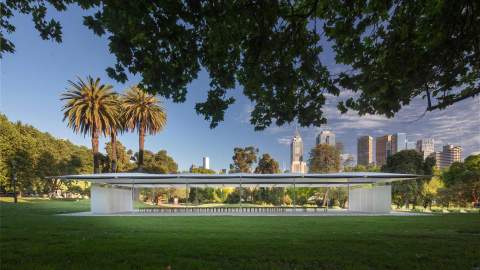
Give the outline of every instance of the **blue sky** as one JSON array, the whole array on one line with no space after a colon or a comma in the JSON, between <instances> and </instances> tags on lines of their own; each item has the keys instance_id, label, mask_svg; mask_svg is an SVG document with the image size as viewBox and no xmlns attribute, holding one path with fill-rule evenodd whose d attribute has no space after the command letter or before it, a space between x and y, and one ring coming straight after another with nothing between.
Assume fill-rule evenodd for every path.
<instances>
[{"instance_id":1,"label":"blue sky","mask_svg":"<svg viewBox=\"0 0 480 270\"><path fill-rule=\"evenodd\" d=\"M16 54L6 54L1 60L0 111L13 121L20 121L30 124L59 138L65 138L75 143L90 146L90 138L73 133L62 120L60 94L68 87L67 80L90 75L101 78L104 83L112 84L117 92L121 92L138 81L139 77L131 77L128 83L120 84L109 78L104 69L114 63L114 57L108 53L107 39L96 36L82 24L83 11L74 7L67 12L50 14L61 21L63 29L63 42L59 44L41 40L29 16L16 16L12 21L17 28L16 32L8 37L16 44ZM241 88L231 92L238 100L226 113L225 121L213 130L209 128L209 123L196 113L194 109L195 102L204 101L209 85L208 75L203 71L197 79L189 85L187 102L180 104L164 101L168 116L168 123L166 129L158 135L146 137L146 148L155 151L165 149L177 162L181 170L187 169L193 164L201 165L202 156L209 156L211 167L216 170L227 168L231 160L234 147L254 145L260 149L260 153L269 153L287 168L289 160L289 148L288 143L294 131L294 125L278 127L274 126L262 132L255 132L249 122L249 113L253 106L241 93ZM434 137L439 148L446 143L458 144L464 147L464 156L480 150L480 98L466 100L445 110L422 115L425 109L425 103L422 99L415 100L392 119L376 116L360 117L351 112L341 116L335 109L336 102L347 94L337 97L330 97L325 108L329 122L327 126L319 128L300 128L304 140L306 153L313 145L315 136L321 130L327 128L335 132L338 140L343 142L347 153L356 154L356 136L363 135L377 136L389 133L406 132L408 139L412 141L424 137ZM120 136L120 141L128 148L135 150L138 148L138 138L136 132ZM321 58L330 61L333 57L328 50Z\"/></svg>"}]
</instances>

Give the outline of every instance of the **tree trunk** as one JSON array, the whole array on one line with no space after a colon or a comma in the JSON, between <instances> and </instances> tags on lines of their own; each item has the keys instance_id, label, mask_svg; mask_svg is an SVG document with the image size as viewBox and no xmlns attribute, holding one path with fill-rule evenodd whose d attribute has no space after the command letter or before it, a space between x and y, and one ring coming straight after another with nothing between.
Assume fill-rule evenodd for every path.
<instances>
[{"instance_id":1,"label":"tree trunk","mask_svg":"<svg viewBox=\"0 0 480 270\"><path fill-rule=\"evenodd\" d=\"M327 187L326 191L323 198L323 206L328 208L328 203L327 199L328 201L328 196L329 188Z\"/></svg>"},{"instance_id":2,"label":"tree trunk","mask_svg":"<svg viewBox=\"0 0 480 270\"><path fill-rule=\"evenodd\" d=\"M116 134L117 133L113 132L111 134L111 172L115 173L117 170L117 161L116 144Z\"/></svg>"},{"instance_id":3,"label":"tree trunk","mask_svg":"<svg viewBox=\"0 0 480 270\"><path fill-rule=\"evenodd\" d=\"M94 172L95 174L100 173L100 168L99 151L98 153L99 145L99 138L98 133L95 128L92 132L92 148L94 163Z\"/></svg>"},{"instance_id":4,"label":"tree trunk","mask_svg":"<svg viewBox=\"0 0 480 270\"><path fill-rule=\"evenodd\" d=\"M144 148L145 132L145 128L143 122L140 127L139 134L139 152L138 165L138 169L141 170L143 166L144 158Z\"/></svg>"}]
</instances>

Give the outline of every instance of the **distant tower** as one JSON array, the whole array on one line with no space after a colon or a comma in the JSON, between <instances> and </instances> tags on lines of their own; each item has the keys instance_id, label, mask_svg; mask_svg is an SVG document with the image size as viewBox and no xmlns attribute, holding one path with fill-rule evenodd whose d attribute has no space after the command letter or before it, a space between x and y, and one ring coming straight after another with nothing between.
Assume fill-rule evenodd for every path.
<instances>
[{"instance_id":1,"label":"distant tower","mask_svg":"<svg viewBox=\"0 0 480 270\"><path fill-rule=\"evenodd\" d=\"M433 138L423 138L425 139L417 140L416 145L416 150L423 155L424 160L425 159L434 153L435 151L434 145L435 143Z\"/></svg>"},{"instance_id":2,"label":"distant tower","mask_svg":"<svg viewBox=\"0 0 480 270\"><path fill-rule=\"evenodd\" d=\"M436 166L441 169L448 167L453 163L456 162L461 162L462 160L462 152L463 150L461 146L448 145L444 145L443 147L443 151L436 154L436 161L437 165Z\"/></svg>"},{"instance_id":3,"label":"distant tower","mask_svg":"<svg viewBox=\"0 0 480 270\"><path fill-rule=\"evenodd\" d=\"M360 165L367 166L373 163L373 138L370 136L362 136L357 139L357 164Z\"/></svg>"},{"instance_id":4,"label":"distant tower","mask_svg":"<svg viewBox=\"0 0 480 270\"><path fill-rule=\"evenodd\" d=\"M375 146L376 158L376 165L380 167L386 164L387 158L393 154L392 147L394 144L392 141L392 135L383 135L385 136L377 137L375 141L376 147Z\"/></svg>"},{"instance_id":5,"label":"distant tower","mask_svg":"<svg viewBox=\"0 0 480 270\"><path fill-rule=\"evenodd\" d=\"M307 169L306 168L306 164L303 159L303 141L297 129L293 138L291 142L291 170L289 170L293 173L306 173Z\"/></svg>"},{"instance_id":6,"label":"distant tower","mask_svg":"<svg viewBox=\"0 0 480 270\"><path fill-rule=\"evenodd\" d=\"M203 168L206 169L210 169L210 166L209 157L203 157Z\"/></svg>"},{"instance_id":7,"label":"distant tower","mask_svg":"<svg viewBox=\"0 0 480 270\"><path fill-rule=\"evenodd\" d=\"M336 146L335 137L335 133L334 133L330 131L321 131L317 137L316 139L316 143L317 145L322 144L327 144L335 147Z\"/></svg>"},{"instance_id":8,"label":"distant tower","mask_svg":"<svg viewBox=\"0 0 480 270\"><path fill-rule=\"evenodd\" d=\"M392 154L394 154L407 149L407 140L406 133L397 133L392 135L392 147L391 145Z\"/></svg>"}]
</instances>

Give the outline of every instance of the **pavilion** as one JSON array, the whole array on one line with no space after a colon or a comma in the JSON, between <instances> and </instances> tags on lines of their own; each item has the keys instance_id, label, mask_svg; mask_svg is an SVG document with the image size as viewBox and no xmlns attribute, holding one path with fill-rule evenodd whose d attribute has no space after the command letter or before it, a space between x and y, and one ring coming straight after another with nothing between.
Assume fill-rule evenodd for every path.
<instances>
[{"instance_id":1,"label":"pavilion","mask_svg":"<svg viewBox=\"0 0 480 270\"><path fill-rule=\"evenodd\" d=\"M91 182L91 213L96 214L107 214L133 212L134 190L140 188L183 188L187 190L192 187L212 187L216 188L231 187L243 188L248 187L289 187L294 189L294 195L296 187L348 187L348 211L374 213L389 213L391 209L391 183L397 181L409 181L424 177L419 175L407 174L362 172L349 172L347 173L307 174L191 174L159 174L137 173L110 173L56 176L51 178L67 180L78 180Z\"/></svg>"}]
</instances>

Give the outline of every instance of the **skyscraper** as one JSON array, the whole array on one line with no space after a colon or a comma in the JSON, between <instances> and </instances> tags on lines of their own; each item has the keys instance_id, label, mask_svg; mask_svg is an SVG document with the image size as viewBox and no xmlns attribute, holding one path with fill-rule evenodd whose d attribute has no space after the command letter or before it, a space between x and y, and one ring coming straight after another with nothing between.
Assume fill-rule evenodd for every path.
<instances>
[{"instance_id":1,"label":"skyscraper","mask_svg":"<svg viewBox=\"0 0 480 270\"><path fill-rule=\"evenodd\" d=\"M330 131L321 131L317 137L316 140L316 144L327 144L335 147L336 146L335 139L335 133L334 133Z\"/></svg>"},{"instance_id":2,"label":"skyscraper","mask_svg":"<svg viewBox=\"0 0 480 270\"><path fill-rule=\"evenodd\" d=\"M291 142L291 170L289 170L293 173L306 173L307 169L306 164L303 159L304 150L303 147L303 141L297 129L293 138Z\"/></svg>"},{"instance_id":3,"label":"skyscraper","mask_svg":"<svg viewBox=\"0 0 480 270\"><path fill-rule=\"evenodd\" d=\"M392 155L392 139L393 135L383 135L385 136L377 137L375 143L376 147L376 162L377 166L383 166L386 162L387 158L391 155Z\"/></svg>"},{"instance_id":4,"label":"skyscraper","mask_svg":"<svg viewBox=\"0 0 480 270\"><path fill-rule=\"evenodd\" d=\"M360 165L367 166L373 163L373 138L370 136L362 136L357 139L357 164Z\"/></svg>"},{"instance_id":5,"label":"skyscraper","mask_svg":"<svg viewBox=\"0 0 480 270\"><path fill-rule=\"evenodd\" d=\"M203 157L203 168L206 169L210 169L209 157Z\"/></svg>"},{"instance_id":6,"label":"skyscraper","mask_svg":"<svg viewBox=\"0 0 480 270\"><path fill-rule=\"evenodd\" d=\"M417 140L416 145L416 150L423 155L424 160L425 159L433 153L434 153L435 149L434 148L434 139L432 138L423 138L425 139Z\"/></svg>"},{"instance_id":7,"label":"skyscraper","mask_svg":"<svg viewBox=\"0 0 480 270\"><path fill-rule=\"evenodd\" d=\"M444 145L442 151L443 152L436 152L435 156L436 158L436 166L441 169L448 167L454 162L461 162L462 158L462 151L463 151L462 147L458 146L448 145Z\"/></svg>"},{"instance_id":8,"label":"skyscraper","mask_svg":"<svg viewBox=\"0 0 480 270\"><path fill-rule=\"evenodd\" d=\"M403 150L406 150L407 148L407 142L406 133L397 133L393 135L392 136L392 149L391 154L394 154Z\"/></svg>"},{"instance_id":9,"label":"skyscraper","mask_svg":"<svg viewBox=\"0 0 480 270\"><path fill-rule=\"evenodd\" d=\"M386 135L376 138L376 163L379 167L386 163L388 157L400 151L407 149L407 142L406 133L398 133L391 135Z\"/></svg>"}]
</instances>

